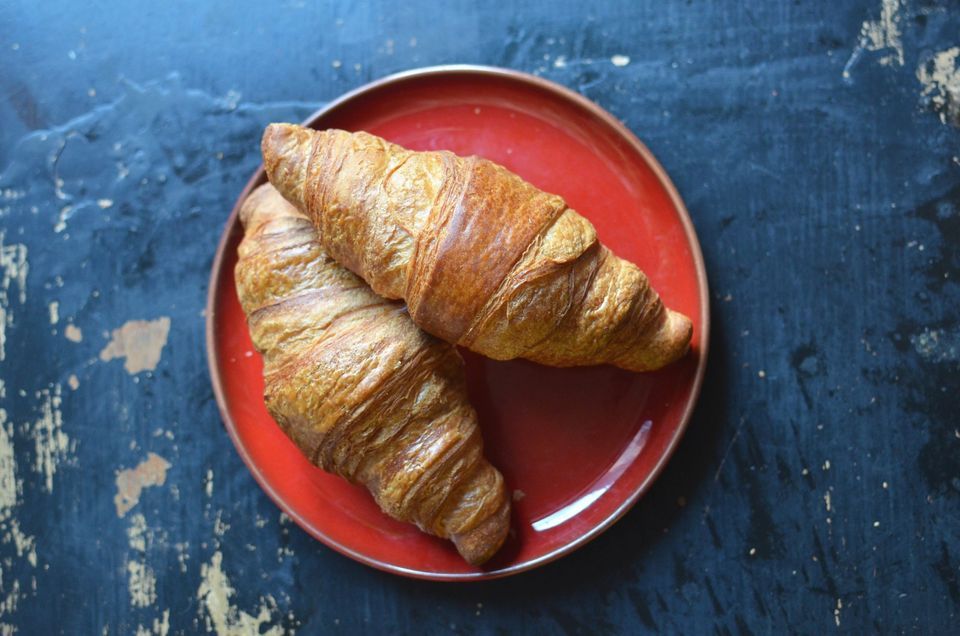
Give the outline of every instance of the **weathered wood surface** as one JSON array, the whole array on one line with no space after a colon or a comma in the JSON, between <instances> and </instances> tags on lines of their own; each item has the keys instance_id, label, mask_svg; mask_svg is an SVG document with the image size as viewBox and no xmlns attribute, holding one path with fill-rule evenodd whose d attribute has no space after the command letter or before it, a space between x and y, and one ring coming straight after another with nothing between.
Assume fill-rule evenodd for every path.
<instances>
[{"instance_id":1,"label":"weathered wood surface","mask_svg":"<svg viewBox=\"0 0 960 636\"><path fill-rule=\"evenodd\" d=\"M98 5L61 1L0 4L0 621L3 630L29 634L260 632L454 633L955 633L960 609L960 418L960 3L917 0L719 2L525 3L525 9L454 3L169 2ZM299 120L325 102L371 79L411 67L452 62L485 63L534 72L574 88L623 119L657 153L687 202L702 242L713 292L713 345L703 397L683 445L649 496L603 537L566 559L529 575L478 585L443 585L405 580L365 568L323 547L283 518L254 482L227 439L212 397L205 361L202 316L209 267L226 214L257 161L258 132L270 120Z\"/></svg>"}]
</instances>

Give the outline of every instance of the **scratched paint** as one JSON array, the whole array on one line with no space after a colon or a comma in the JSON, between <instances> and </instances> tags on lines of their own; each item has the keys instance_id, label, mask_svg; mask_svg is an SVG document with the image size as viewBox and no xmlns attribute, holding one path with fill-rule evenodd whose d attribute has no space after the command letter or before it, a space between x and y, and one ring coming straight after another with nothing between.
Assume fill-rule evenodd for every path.
<instances>
[{"instance_id":1,"label":"scratched paint","mask_svg":"<svg viewBox=\"0 0 960 636\"><path fill-rule=\"evenodd\" d=\"M13 441L13 425L7 421L7 412L0 407L0 531L3 545L12 545L17 559L24 559L31 568L36 568L38 561L36 538L24 532L15 514L23 493L22 482L17 476L16 456ZM13 558L4 560L4 565L7 569L7 579L3 578L3 569L0 567L0 597L4 598L0 604L0 633L14 633L16 628L2 621L16 611L22 595L20 579L9 576L15 572L17 577L25 571L20 567L13 569ZM5 397L4 383L0 380L0 399ZM34 578L34 594L36 590Z\"/></svg>"},{"instance_id":2,"label":"scratched paint","mask_svg":"<svg viewBox=\"0 0 960 636\"><path fill-rule=\"evenodd\" d=\"M62 389L58 383L51 388L35 392L39 403L40 416L34 421L31 431L35 450L34 470L43 477L42 488L48 493L54 490L54 477L61 463L68 458L71 451L71 440L63 429L63 419L61 410L62 398Z\"/></svg>"},{"instance_id":3,"label":"scratched paint","mask_svg":"<svg viewBox=\"0 0 960 636\"><path fill-rule=\"evenodd\" d=\"M128 587L132 606L141 608L151 606L156 600L156 576L153 570L144 561L129 561L127 565L127 569L129 580L129 585Z\"/></svg>"},{"instance_id":4,"label":"scratched paint","mask_svg":"<svg viewBox=\"0 0 960 636\"><path fill-rule=\"evenodd\" d=\"M7 412L0 407L0 517L5 519L9 517L13 508L17 504L18 496L22 491L22 487L16 478L16 459L12 440L13 436L13 429L12 424L7 422Z\"/></svg>"},{"instance_id":5,"label":"scratched paint","mask_svg":"<svg viewBox=\"0 0 960 636\"><path fill-rule=\"evenodd\" d=\"M112 331L111 339L99 354L100 360L106 362L119 358L124 358L124 368L129 374L134 375L143 371L154 370L159 362L163 349L167 342L171 322L169 317L161 317L154 320L130 320L119 328Z\"/></svg>"},{"instance_id":6,"label":"scratched paint","mask_svg":"<svg viewBox=\"0 0 960 636\"><path fill-rule=\"evenodd\" d=\"M932 329L928 328L918 333L910 336L910 341L917 353L927 360L938 363L943 362L955 362L960 360L960 330Z\"/></svg>"},{"instance_id":7,"label":"scratched paint","mask_svg":"<svg viewBox=\"0 0 960 636\"><path fill-rule=\"evenodd\" d=\"M233 593L228 602L256 617L264 593L277 599L276 625L293 610L309 633L503 632L716 633L863 632L952 633L960 609L956 416L957 362L944 357L960 304L957 263L957 129L943 125L916 74L920 64L959 44L960 16L948 1L906 0L897 12L903 67L894 48L860 51L860 66L847 84L838 80L865 22L881 22L882 0L834 2L593 3L431 6L432 30L410 19L425 3L400 13L380 0L347 12L338 3L238 3L236 23L178 20L174 3L155 4L146 29L136 11L119 2L99 26L61 0L40 4L11 0L0 95L0 193L0 221L7 243L30 247L27 303L10 287L5 361L7 426L23 491L13 512L22 534L35 537L38 568L0 540L4 600L19 579L16 611L0 619L21 634L129 634L161 624L169 608L169 634L205 632L207 617L196 596L203 566L220 550ZM538 73L596 100L628 125L657 155L685 200L700 238L714 290L712 345L702 400L673 459L639 505L583 550L523 577L464 587L424 584L372 571L330 551L278 515L229 444L209 389L203 349L203 309L210 260L231 203L256 165L258 128L271 119L299 121L318 104L390 72L449 60L477 61ZM33 468L37 390L62 381L64 430L78 442L77 471L63 464L50 494ZM170 333L156 372L133 379L120 370L125 360L88 365L125 319L171 317ZM169 546L146 543L158 601L145 609L130 604L126 526L138 511L155 531L169 530ZM148 488L123 520L115 518L113 469L136 467L151 450L177 464L162 488ZM70 321L83 328L83 345L70 345L62 331ZM52 335L47 302L59 300L60 321ZM72 206L63 232L53 232L65 205ZM217 477L208 499L203 476L211 468ZM376 53L388 37L396 43L393 56ZM322 39L309 31L317 22L330 25ZM214 535L216 511L230 531ZM613 54L630 56L630 65L615 67ZM297 555L276 563L282 545ZM83 389L69 392L71 372ZM231 86L243 99L223 97Z\"/></svg>"},{"instance_id":8,"label":"scratched paint","mask_svg":"<svg viewBox=\"0 0 960 636\"><path fill-rule=\"evenodd\" d=\"M55 233L62 233L67 227L67 221L73 213L73 205L66 205L61 208L56 223L53 229ZM59 188L63 184L59 184Z\"/></svg>"},{"instance_id":9,"label":"scratched paint","mask_svg":"<svg viewBox=\"0 0 960 636\"><path fill-rule=\"evenodd\" d=\"M21 592L19 580L14 580L10 587L9 591L0 596L3 600L0 603L0 620L17 611L18 605L21 598Z\"/></svg>"},{"instance_id":10,"label":"scratched paint","mask_svg":"<svg viewBox=\"0 0 960 636\"><path fill-rule=\"evenodd\" d=\"M187 563L189 559L189 552L190 546L189 542L177 542L173 545L177 555L178 566L181 573L187 573L188 570Z\"/></svg>"},{"instance_id":11,"label":"scratched paint","mask_svg":"<svg viewBox=\"0 0 960 636\"><path fill-rule=\"evenodd\" d=\"M283 632L282 626L274 623L277 619L277 603L270 594L262 597L253 615L230 603L236 592L223 570L223 555L219 550L213 553L209 563L201 564L201 582L197 592L197 598L200 604L201 612L207 631L213 631L219 636L280 636Z\"/></svg>"},{"instance_id":12,"label":"scratched paint","mask_svg":"<svg viewBox=\"0 0 960 636\"><path fill-rule=\"evenodd\" d=\"M37 567L37 551L36 538L25 533L21 530L19 522L15 517L2 525L9 529L4 533L3 540L4 544L13 543L17 557L25 557L28 563L33 567Z\"/></svg>"},{"instance_id":13,"label":"scratched paint","mask_svg":"<svg viewBox=\"0 0 960 636\"><path fill-rule=\"evenodd\" d=\"M139 512L131 515L127 529L127 537L129 549L126 564L128 593L131 607L139 610L143 613L155 612L154 618L147 624L139 623L135 633L153 636L166 636L170 629L170 608L157 608L157 573L147 560L151 550L165 545L165 533L161 532L159 536L148 526L145 516Z\"/></svg>"},{"instance_id":14,"label":"scratched paint","mask_svg":"<svg viewBox=\"0 0 960 636\"><path fill-rule=\"evenodd\" d=\"M148 540L152 541L152 537L149 533L144 515L136 512L131 518L127 533L131 556L128 560L126 567L128 578L128 590L130 598L130 602L133 607L145 608L151 606L156 600L156 575L146 560Z\"/></svg>"},{"instance_id":15,"label":"scratched paint","mask_svg":"<svg viewBox=\"0 0 960 636\"><path fill-rule=\"evenodd\" d=\"M7 145L6 109L0 108L0 231L3 235L0 288L5 360L0 365L0 387L6 379L5 419L0 441L0 510L9 510L9 521L0 521L0 629L22 633L193 633L204 626L195 595L209 540L221 541L230 524L223 515L199 537L196 498L206 496L202 479L172 483L167 472L160 515L143 505L160 475L147 476L138 501L113 528L90 520L105 503L112 519L116 511L113 467L133 470L153 452L165 461L183 457L200 478L208 466L194 464L199 449L221 440L202 357L203 349L189 334L202 326L203 286L191 282L203 270L223 221L221 188L238 189L256 164L247 152L250 141L269 120L299 120L319 103L247 104L236 93L225 98L187 88L178 77L144 85L120 82L122 96L108 106L65 118L55 127L33 130L15 144ZM189 148L170 134L184 112L209 114L221 139L204 148ZM49 610L66 580L111 600L80 626L77 605L55 614ZM164 369L174 339L186 335L191 349L183 351L174 389ZM229 602L258 618L261 603L241 600L250 588L246 583ZM265 587L273 596L263 602L272 615L268 625L294 624L275 607L273 587ZM236 478L231 456L217 452L217 476ZM204 174L229 175L232 185L212 188L197 179ZM136 376L137 383L109 384L114 365ZM84 477L63 481L65 467L75 464ZM150 263L150 254L169 254L176 244L178 257ZM226 488L217 488L218 508L229 502ZM173 584L171 577L195 582L186 589ZM69 573L70 563L83 564L82 572ZM166 163L157 159L167 152L176 156ZM159 538L171 528L169 545ZM156 395L153 410L145 401Z\"/></svg>"},{"instance_id":16,"label":"scratched paint","mask_svg":"<svg viewBox=\"0 0 960 636\"><path fill-rule=\"evenodd\" d=\"M25 245L17 243L6 245L5 240L5 233L0 230L0 362L6 358L6 329L13 324L14 318L11 297L17 299L21 306L26 302L26 284L29 267L27 259L27 249Z\"/></svg>"},{"instance_id":17,"label":"scratched paint","mask_svg":"<svg viewBox=\"0 0 960 636\"><path fill-rule=\"evenodd\" d=\"M170 610L165 608L159 618L155 618L149 626L138 625L136 632L136 636L167 636L170 629Z\"/></svg>"}]
</instances>

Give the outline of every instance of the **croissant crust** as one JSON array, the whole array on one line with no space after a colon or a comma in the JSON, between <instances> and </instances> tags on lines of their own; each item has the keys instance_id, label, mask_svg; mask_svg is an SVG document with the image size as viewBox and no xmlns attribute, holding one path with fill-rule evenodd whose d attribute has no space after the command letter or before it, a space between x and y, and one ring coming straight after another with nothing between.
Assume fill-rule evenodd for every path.
<instances>
[{"instance_id":1,"label":"croissant crust","mask_svg":"<svg viewBox=\"0 0 960 636\"><path fill-rule=\"evenodd\" d=\"M428 533L451 540L468 563L479 564L490 558L502 544L509 528L510 505L502 475L485 459L476 414L467 401L462 359L452 346L426 334L413 324L401 303L384 299L325 253L312 223L268 184L251 193L239 213L245 229L235 273L239 299L246 314L253 342L264 358L265 406L282 429L313 464L367 487L381 509L394 518L415 524Z\"/></svg>"},{"instance_id":2,"label":"croissant crust","mask_svg":"<svg viewBox=\"0 0 960 636\"><path fill-rule=\"evenodd\" d=\"M264 164L271 181L284 196L305 212L320 232L328 254L367 281L380 296L406 300L412 319L428 333L495 359L525 358L556 367L608 363L639 372L659 368L681 357L688 349L693 327L688 317L666 308L639 267L615 255L598 241L594 227L557 196L541 191L499 165L477 157L460 157L446 151L414 152L367 133L336 130L315 131L290 124L270 124L262 141Z\"/></svg>"}]
</instances>

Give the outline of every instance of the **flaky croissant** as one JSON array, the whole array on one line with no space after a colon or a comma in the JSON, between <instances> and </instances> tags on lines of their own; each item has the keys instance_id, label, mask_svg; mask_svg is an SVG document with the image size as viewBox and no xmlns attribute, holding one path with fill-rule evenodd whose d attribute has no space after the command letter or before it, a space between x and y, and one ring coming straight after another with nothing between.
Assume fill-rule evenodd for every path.
<instances>
[{"instance_id":1,"label":"flaky croissant","mask_svg":"<svg viewBox=\"0 0 960 636\"><path fill-rule=\"evenodd\" d=\"M477 157L459 157L449 152L413 152L364 132L316 131L289 124L270 124L262 139L264 164L270 180L285 197L304 211L321 231L325 248L336 260L365 279L380 296L405 300L414 321L431 334L495 359L525 358L555 367L609 363L632 371L655 370L681 357L688 349L692 331L690 319L665 307L641 270L600 244L593 226L558 197L541 191L499 165Z\"/></svg>"},{"instance_id":2,"label":"flaky croissant","mask_svg":"<svg viewBox=\"0 0 960 636\"><path fill-rule=\"evenodd\" d=\"M255 347L263 354L266 405L270 414L313 464L367 487L382 510L397 519L415 524L428 533L452 540L462 556L473 565L485 562L500 548L508 532L510 507L502 475L485 459L475 411L467 400L462 360L454 347L422 332L410 320L402 304L379 297L365 283L324 254L316 232L307 219L268 184L250 193L239 214L245 230L235 271L237 289Z\"/></svg>"}]
</instances>

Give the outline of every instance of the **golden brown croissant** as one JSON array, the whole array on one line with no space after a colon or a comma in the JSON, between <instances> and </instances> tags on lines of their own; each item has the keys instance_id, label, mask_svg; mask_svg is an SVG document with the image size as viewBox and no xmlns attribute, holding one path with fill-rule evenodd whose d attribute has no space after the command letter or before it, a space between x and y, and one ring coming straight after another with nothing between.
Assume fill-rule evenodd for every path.
<instances>
[{"instance_id":1,"label":"golden brown croissant","mask_svg":"<svg viewBox=\"0 0 960 636\"><path fill-rule=\"evenodd\" d=\"M502 475L485 459L475 411L467 401L462 360L454 347L422 332L409 319L402 304L378 297L365 283L326 255L310 222L267 183L250 194L239 213L245 229L235 273L238 294L256 347L263 355L266 405L276 422L314 464L367 487L382 510L397 519L415 524L428 533L451 539L462 556L471 564L481 564L500 548L509 528L510 506Z\"/></svg>"},{"instance_id":2,"label":"golden brown croissant","mask_svg":"<svg viewBox=\"0 0 960 636\"><path fill-rule=\"evenodd\" d=\"M562 198L541 191L499 165L477 157L462 158L448 152L413 152L364 132L350 133L338 130L315 131L291 124L270 124L262 141L264 164L271 181L284 196L305 212L320 230L325 248L336 260L365 279L380 296L406 300L412 319L427 332L495 359L525 358L557 367L609 363L632 371L657 369L681 357L688 349L692 331L690 319L665 307L641 270L601 245L590 222L566 206Z\"/></svg>"}]
</instances>

